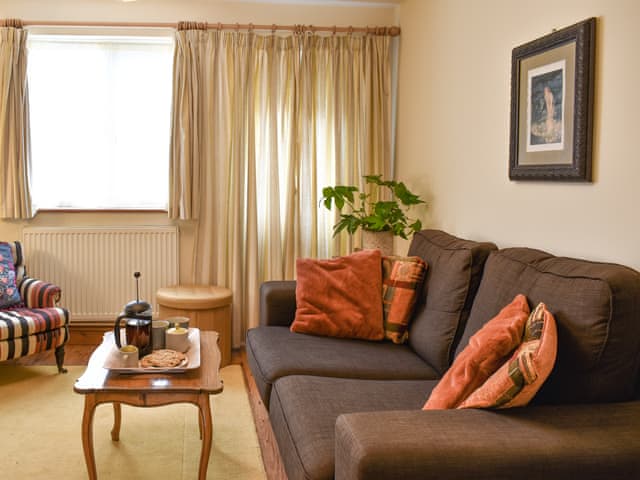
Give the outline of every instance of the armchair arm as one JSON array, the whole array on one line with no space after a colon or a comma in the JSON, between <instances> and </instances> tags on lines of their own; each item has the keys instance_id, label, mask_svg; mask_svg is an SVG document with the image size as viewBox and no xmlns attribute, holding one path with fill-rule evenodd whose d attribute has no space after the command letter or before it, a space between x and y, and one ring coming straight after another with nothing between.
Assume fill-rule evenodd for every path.
<instances>
[{"instance_id":1,"label":"armchair arm","mask_svg":"<svg viewBox=\"0 0 640 480\"><path fill-rule=\"evenodd\" d=\"M295 317L296 305L296 297L295 293L296 281L269 281L262 283L260 289L260 326L289 326L293 321Z\"/></svg>"},{"instance_id":2,"label":"armchair arm","mask_svg":"<svg viewBox=\"0 0 640 480\"><path fill-rule=\"evenodd\" d=\"M345 414L338 417L335 429L335 479L435 479L446 480L471 478L478 480L523 478L544 480L574 478L589 479L640 478L640 401L614 404L538 406L498 411L478 410L391 411Z\"/></svg>"},{"instance_id":3,"label":"armchair arm","mask_svg":"<svg viewBox=\"0 0 640 480\"><path fill-rule=\"evenodd\" d=\"M19 286L20 295L24 303L27 308L46 308L55 307L61 296L61 290L58 286L40 280L25 276Z\"/></svg>"}]
</instances>

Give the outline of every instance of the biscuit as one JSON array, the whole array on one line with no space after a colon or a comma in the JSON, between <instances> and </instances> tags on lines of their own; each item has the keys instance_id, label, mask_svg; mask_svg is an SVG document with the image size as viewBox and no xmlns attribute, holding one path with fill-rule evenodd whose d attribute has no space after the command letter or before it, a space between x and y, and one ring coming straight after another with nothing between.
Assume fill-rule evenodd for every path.
<instances>
[{"instance_id":1,"label":"biscuit","mask_svg":"<svg viewBox=\"0 0 640 480\"><path fill-rule=\"evenodd\" d=\"M183 353L168 349L162 349L151 352L153 353L147 355L140 360L140 365L144 368L156 367L154 368L162 367L166 368L171 367L176 367L182 364L187 358Z\"/></svg>"}]
</instances>

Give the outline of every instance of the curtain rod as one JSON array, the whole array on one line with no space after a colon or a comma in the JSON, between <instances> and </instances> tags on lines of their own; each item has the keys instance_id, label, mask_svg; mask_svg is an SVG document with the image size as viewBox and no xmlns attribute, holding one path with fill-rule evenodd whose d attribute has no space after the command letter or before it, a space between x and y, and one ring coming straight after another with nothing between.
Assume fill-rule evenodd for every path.
<instances>
[{"instance_id":1,"label":"curtain rod","mask_svg":"<svg viewBox=\"0 0 640 480\"><path fill-rule=\"evenodd\" d=\"M291 31L295 33L307 33L325 32L332 33L360 33L395 36L400 36L400 27L396 26L384 27L357 27L349 26L345 27L329 26L299 25L255 24L251 23L247 24L233 23L235 24L198 22L198 24L207 29L228 30L247 30L251 31L255 30L272 31ZM178 23L148 22L107 22L85 21L22 21L23 27L32 26L55 26L78 27L110 27L131 28L135 27L146 28L168 28L177 29Z\"/></svg>"}]
</instances>

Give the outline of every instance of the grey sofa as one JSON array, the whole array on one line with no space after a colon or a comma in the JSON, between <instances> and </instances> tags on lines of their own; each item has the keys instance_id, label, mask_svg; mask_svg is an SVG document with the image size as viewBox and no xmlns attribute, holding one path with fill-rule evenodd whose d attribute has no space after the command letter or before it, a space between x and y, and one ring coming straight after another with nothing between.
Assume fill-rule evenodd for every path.
<instances>
[{"instance_id":1,"label":"grey sofa","mask_svg":"<svg viewBox=\"0 0 640 480\"><path fill-rule=\"evenodd\" d=\"M640 273L626 267L559 257L525 247L500 250L493 244L463 240L437 230L424 230L414 236L408 254L421 256L428 264L428 271L406 345L303 335L288 330L295 314L295 282L267 282L261 286L261 326L248 331L246 344L249 364L268 414L289 479L566 479L570 478L593 479L640 478ZM501 410L420 410L431 391L473 334L519 293L525 294L532 306L543 300L557 319L559 343L555 368L529 407Z\"/></svg>"}]
</instances>

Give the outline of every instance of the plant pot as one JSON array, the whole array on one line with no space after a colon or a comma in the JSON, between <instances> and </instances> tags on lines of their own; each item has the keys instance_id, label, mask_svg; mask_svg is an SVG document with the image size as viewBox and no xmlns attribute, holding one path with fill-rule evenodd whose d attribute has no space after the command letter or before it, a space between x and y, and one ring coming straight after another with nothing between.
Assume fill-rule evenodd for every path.
<instances>
[{"instance_id":1,"label":"plant pot","mask_svg":"<svg viewBox=\"0 0 640 480\"><path fill-rule=\"evenodd\" d=\"M362 229L362 249L380 249L383 255L392 255L393 251L393 232L389 231L373 231Z\"/></svg>"}]
</instances>

